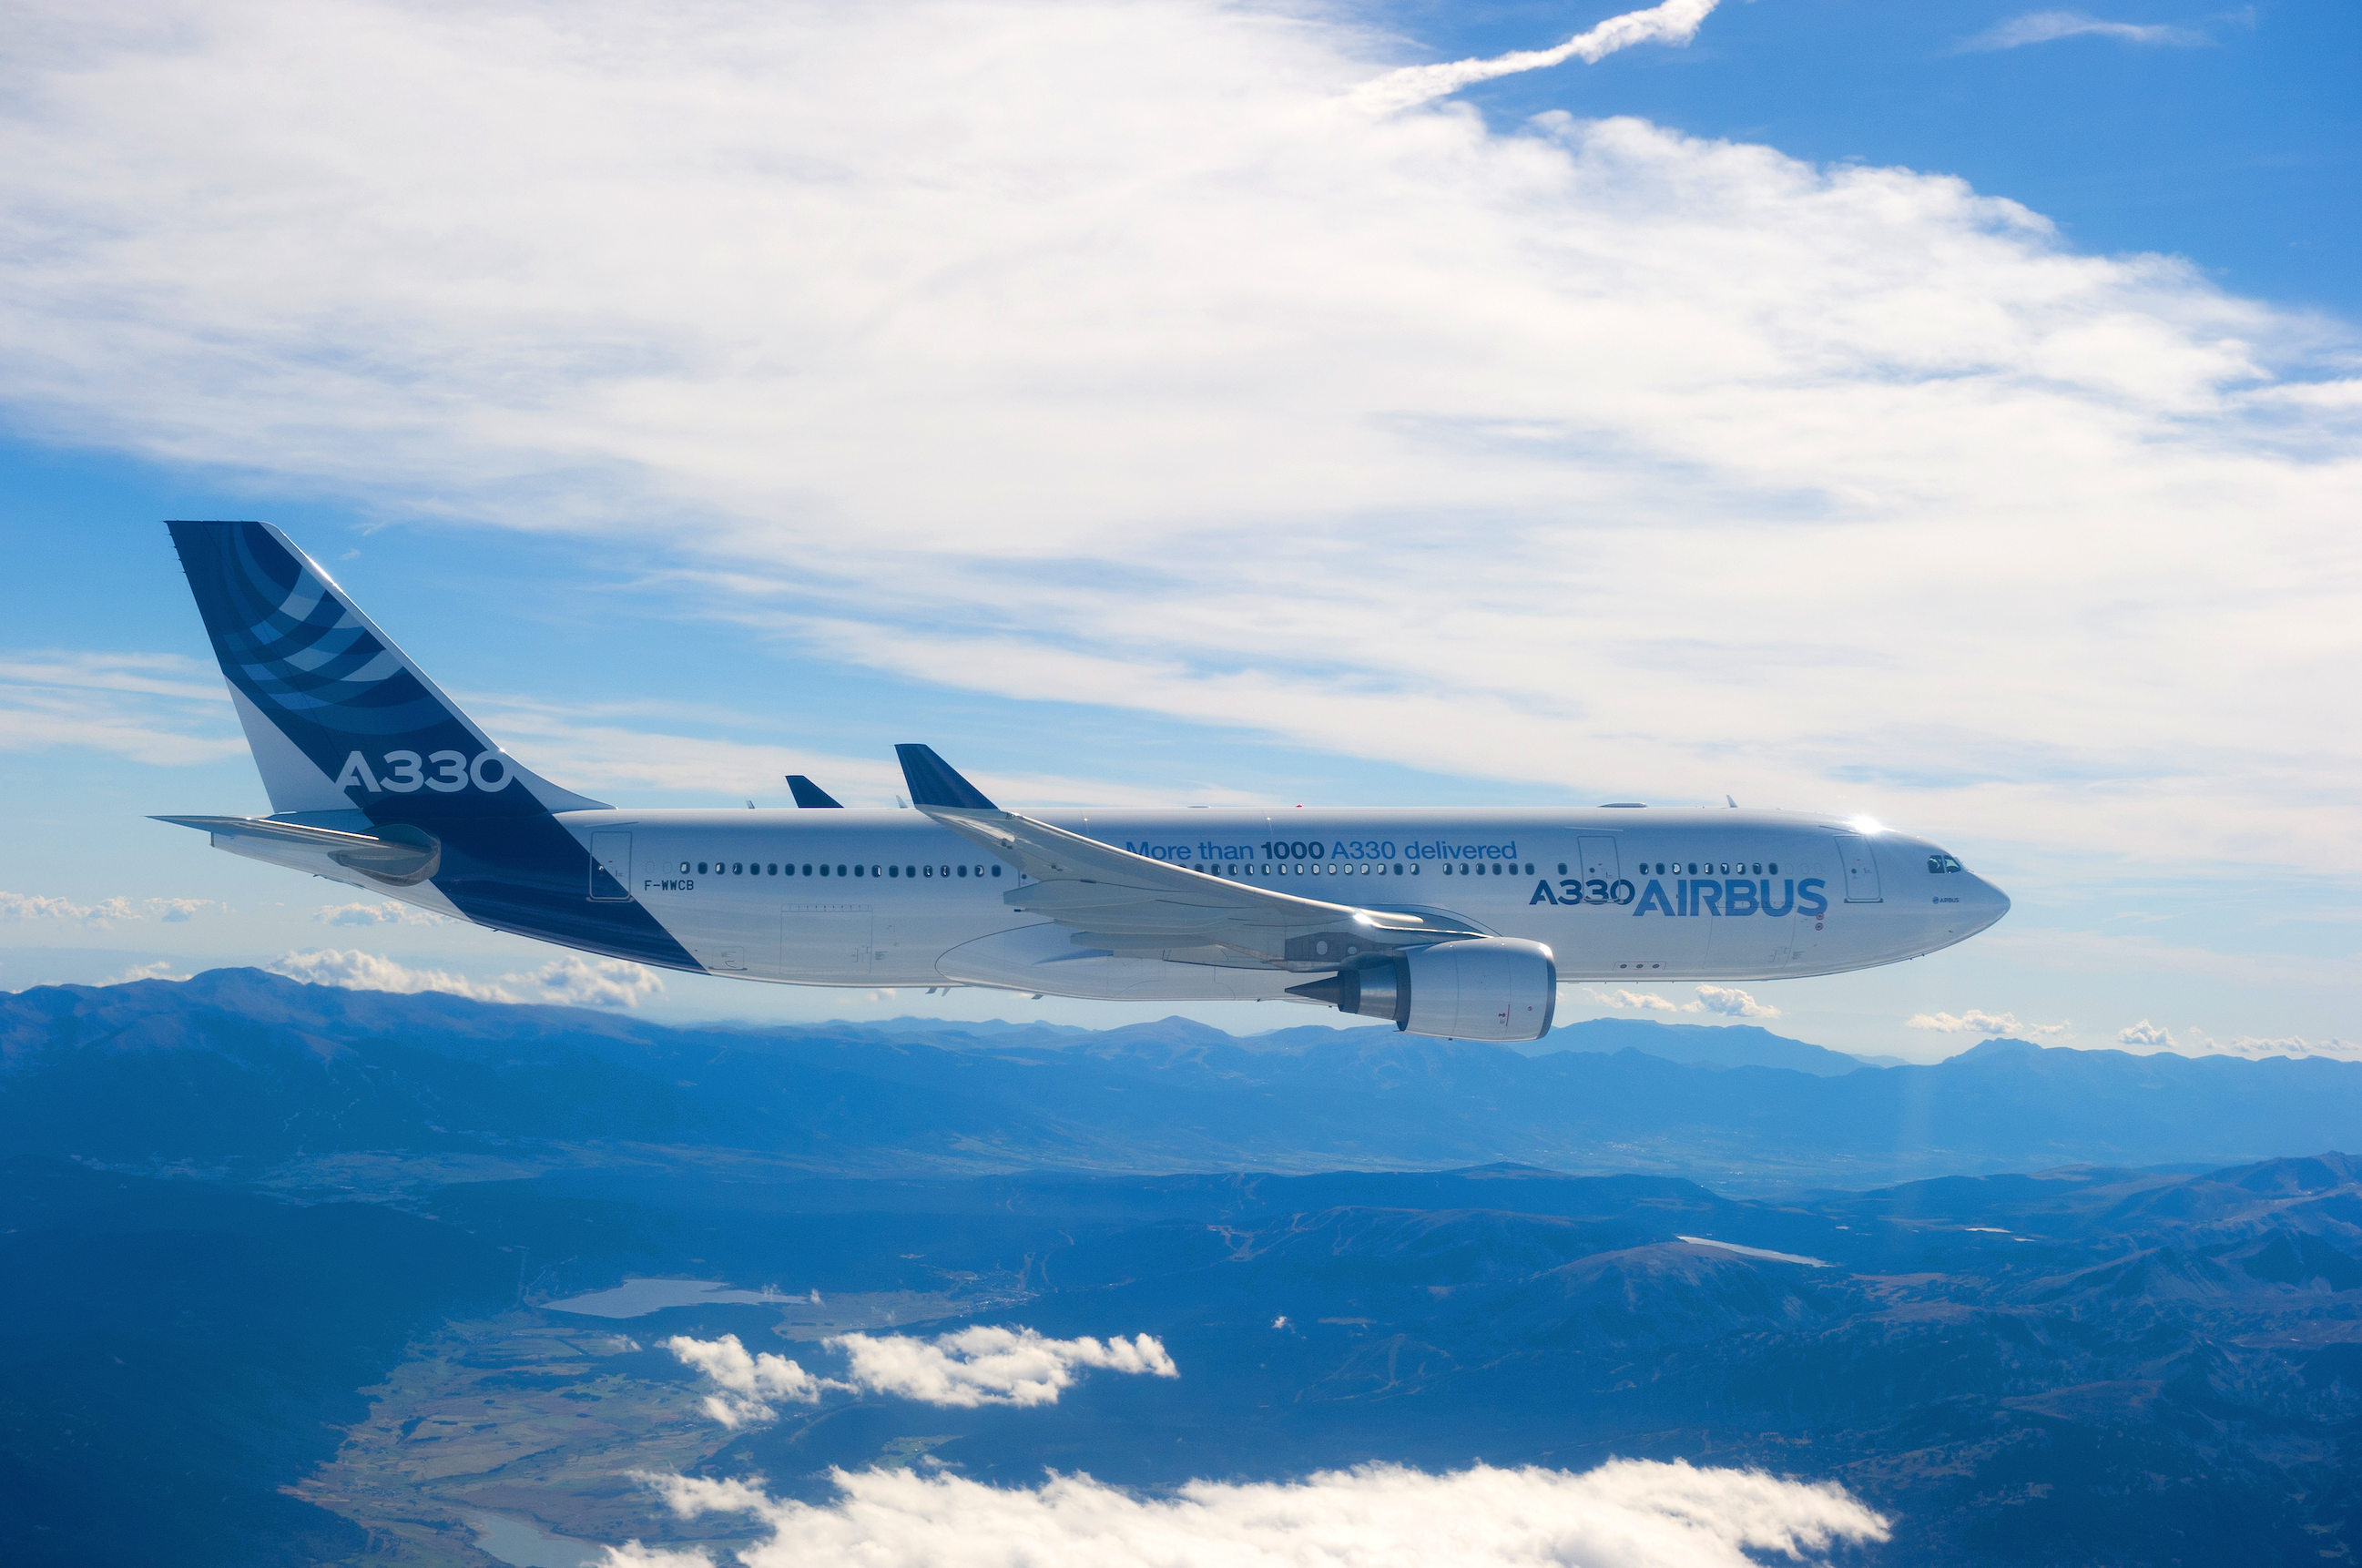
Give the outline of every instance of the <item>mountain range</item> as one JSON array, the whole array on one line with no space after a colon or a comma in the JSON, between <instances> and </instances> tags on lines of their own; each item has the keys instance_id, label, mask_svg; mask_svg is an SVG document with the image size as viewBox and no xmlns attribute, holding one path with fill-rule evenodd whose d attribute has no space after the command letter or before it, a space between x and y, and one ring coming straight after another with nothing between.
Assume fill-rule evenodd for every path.
<instances>
[{"instance_id":1,"label":"mountain range","mask_svg":"<svg viewBox=\"0 0 2362 1568\"><path fill-rule=\"evenodd\" d=\"M1096 1032L889 1029L855 1025L676 1028L603 1012L305 986L256 970L216 970L185 982L43 988L0 998L0 1137L10 1149L123 1159L267 1161L359 1148L481 1149L522 1140L726 1145L828 1171L957 1173L1002 1169L1408 1168L1516 1161L1574 1172L1643 1171L1694 1176L1733 1192L1843 1186L2070 1164L2233 1163L2348 1142L2362 1118L2362 1064L2313 1059L2144 1056L1992 1040L1935 1066L1828 1070L1838 1055L1753 1030L1606 1020L1560 1032L1572 1047L1539 1055L1373 1028L1298 1027L1242 1038L1182 1018ZM1777 1055L1799 1067L1667 1059L1705 1053Z\"/></svg>"},{"instance_id":2,"label":"mountain range","mask_svg":"<svg viewBox=\"0 0 2362 1568\"><path fill-rule=\"evenodd\" d=\"M743 1519L668 1516L635 1474L761 1475L776 1495L823 1501L833 1468L912 1467L1027 1486L1051 1468L1160 1494L1192 1477L1279 1478L1365 1462L1584 1468L1621 1454L1836 1482L1895 1521L1884 1565L2340 1562L2362 1510L2362 1168L2350 1145L2360 1066L2329 1062L2191 1061L1992 1043L1933 1067L1842 1066L1758 1030L1575 1025L1569 1048L1542 1055L1317 1025L1241 1038L1178 1020L1111 1031L923 1025L675 1029L623 1015L311 988L251 970L0 996L0 1270L19 1287L0 1294L0 1558L30 1566L572 1563L625 1538L720 1552L748 1539ZM850 1392L734 1430L702 1413L703 1384L662 1342L730 1335L843 1382L842 1331L927 1334L996 1323L1065 1337L1154 1334L1179 1377L1087 1376L1047 1406L955 1408Z\"/></svg>"}]
</instances>

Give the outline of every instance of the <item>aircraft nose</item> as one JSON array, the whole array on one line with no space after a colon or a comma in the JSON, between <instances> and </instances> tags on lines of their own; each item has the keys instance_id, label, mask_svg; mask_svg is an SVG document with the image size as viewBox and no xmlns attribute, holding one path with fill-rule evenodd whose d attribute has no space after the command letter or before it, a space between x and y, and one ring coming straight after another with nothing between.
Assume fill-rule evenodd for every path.
<instances>
[{"instance_id":1,"label":"aircraft nose","mask_svg":"<svg viewBox=\"0 0 2362 1568\"><path fill-rule=\"evenodd\" d=\"M1982 930L1996 922L2010 911L2013 902L1998 887L1980 877L1972 877L1974 902L1972 906L1979 922L1976 929Z\"/></svg>"}]
</instances>

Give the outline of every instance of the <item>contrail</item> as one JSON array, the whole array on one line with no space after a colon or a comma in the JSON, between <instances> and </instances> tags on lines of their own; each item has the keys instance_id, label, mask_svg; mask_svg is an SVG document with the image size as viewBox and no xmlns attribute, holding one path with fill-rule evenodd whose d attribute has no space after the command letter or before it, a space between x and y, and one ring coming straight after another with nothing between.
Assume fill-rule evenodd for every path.
<instances>
[{"instance_id":1,"label":"contrail","mask_svg":"<svg viewBox=\"0 0 2362 1568\"><path fill-rule=\"evenodd\" d=\"M1576 56L1590 63L1625 48L1650 41L1685 46L1719 0L1667 0L1653 7L1616 16L1551 50L1519 51L1491 58L1416 66L1395 71L1354 88L1346 97L1348 102L1373 114L1392 113L1454 92L1466 85L1501 76L1555 66Z\"/></svg>"}]
</instances>

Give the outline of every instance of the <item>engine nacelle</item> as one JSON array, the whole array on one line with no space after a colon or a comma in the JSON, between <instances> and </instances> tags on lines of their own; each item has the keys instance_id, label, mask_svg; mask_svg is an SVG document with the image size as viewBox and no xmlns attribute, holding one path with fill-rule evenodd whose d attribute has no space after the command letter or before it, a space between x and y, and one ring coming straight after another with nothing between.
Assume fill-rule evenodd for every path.
<instances>
[{"instance_id":1,"label":"engine nacelle","mask_svg":"<svg viewBox=\"0 0 2362 1568\"><path fill-rule=\"evenodd\" d=\"M1548 1033L1553 1017L1557 979L1553 952L1542 944L1507 938L1473 938L1418 948L1376 965L1342 970L1327 979L1291 988L1289 993L1329 1003L1350 1014L1393 1019L1399 1031L1434 1036L1500 1042L1536 1041Z\"/></svg>"}]
</instances>

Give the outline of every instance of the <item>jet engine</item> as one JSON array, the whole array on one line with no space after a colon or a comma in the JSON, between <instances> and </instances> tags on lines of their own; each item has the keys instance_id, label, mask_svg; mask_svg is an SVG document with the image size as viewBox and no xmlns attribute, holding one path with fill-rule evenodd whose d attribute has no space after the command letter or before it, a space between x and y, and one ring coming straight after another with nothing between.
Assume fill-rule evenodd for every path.
<instances>
[{"instance_id":1,"label":"jet engine","mask_svg":"<svg viewBox=\"0 0 2362 1568\"><path fill-rule=\"evenodd\" d=\"M1549 946L1530 941L1491 937L1451 941L1411 950L1371 965L1344 969L1326 979L1290 988L1291 994L1327 1003L1349 1014L1392 1019L1399 1031L1425 1035L1498 1042L1535 1041L1548 1033L1553 1016L1557 979L1554 956Z\"/></svg>"}]
</instances>

